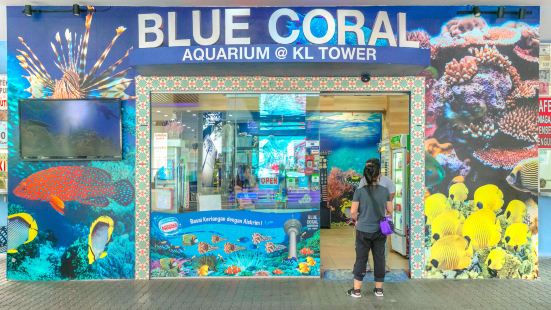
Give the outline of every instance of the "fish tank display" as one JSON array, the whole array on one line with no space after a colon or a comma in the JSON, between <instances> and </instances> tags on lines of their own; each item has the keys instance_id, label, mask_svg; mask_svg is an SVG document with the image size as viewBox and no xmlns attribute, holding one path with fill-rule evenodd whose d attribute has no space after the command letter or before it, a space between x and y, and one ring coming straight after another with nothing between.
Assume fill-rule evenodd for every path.
<instances>
[{"instance_id":1,"label":"fish tank display","mask_svg":"<svg viewBox=\"0 0 551 310\"><path fill-rule=\"evenodd\" d=\"M23 160L111 160L122 159L122 144L121 101L117 99L58 100L33 99L19 101L20 133L20 155Z\"/></svg>"}]
</instances>

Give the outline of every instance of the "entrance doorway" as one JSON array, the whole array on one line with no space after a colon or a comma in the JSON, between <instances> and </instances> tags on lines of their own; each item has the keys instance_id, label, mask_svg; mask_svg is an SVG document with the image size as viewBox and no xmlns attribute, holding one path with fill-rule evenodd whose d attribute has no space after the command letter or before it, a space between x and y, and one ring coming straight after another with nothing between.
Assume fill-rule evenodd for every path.
<instances>
[{"instance_id":1,"label":"entrance doorway","mask_svg":"<svg viewBox=\"0 0 551 310\"><path fill-rule=\"evenodd\" d=\"M155 112L151 102L151 93L211 93L244 95L254 93L314 94L319 102L324 95L330 94L345 93L349 95L362 94L376 94L380 92L387 94L408 94L411 99L411 156L416 164L410 166L412 178L410 202L412 206L410 210L412 224L408 233L411 237L409 263L412 278L422 278L424 262L424 227L423 223L424 163L423 149L424 109L424 84L422 78L409 77L401 78L372 78L370 82L366 83L357 78L309 78L245 77L139 77L136 81L138 98L136 104L137 123L136 184L137 191L136 226L136 278L142 279L151 277L150 268L152 264L149 251L151 240L150 233L157 229L174 229L174 222L167 221L160 225L154 226L150 214L152 199L152 170L155 162L150 155L153 139L152 116ZM307 214L306 217L313 226L317 217L313 214ZM173 259L162 262L170 262L169 267L173 266ZM294 238L299 236L291 231L290 235ZM170 203L173 199L167 196L165 200ZM306 261L301 266L307 270ZM246 195L243 199L255 199ZM230 268L228 272L233 272L235 268ZM211 272L205 268L205 274ZM156 197L157 201L163 197ZM288 229L282 225L281 229ZM310 253L308 249L305 253Z\"/></svg>"},{"instance_id":2,"label":"entrance doorway","mask_svg":"<svg viewBox=\"0 0 551 310\"><path fill-rule=\"evenodd\" d=\"M327 271L349 270L353 266L355 258L354 241L354 229L349 216L349 210L353 193L358 187L366 160L377 157L381 162L381 174L391 179L394 186L388 190L393 192L394 220L397 232L387 241L387 270L396 273L409 273L409 241L408 232L410 220L409 198L410 186L408 169L409 161L409 95L405 93L322 93L320 97L320 147L327 164L328 182L322 190L323 201L320 209L322 222L321 242L322 272ZM370 254L370 266L374 265Z\"/></svg>"}]
</instances>

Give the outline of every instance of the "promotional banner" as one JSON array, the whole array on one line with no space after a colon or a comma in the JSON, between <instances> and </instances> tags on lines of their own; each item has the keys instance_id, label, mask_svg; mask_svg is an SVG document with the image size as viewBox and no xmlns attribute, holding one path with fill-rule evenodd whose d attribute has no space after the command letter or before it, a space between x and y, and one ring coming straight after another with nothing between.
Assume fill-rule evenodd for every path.
<instances>
[{"instance_id":1,"label":"promotional banner","mask_svg":"<svg viewBox=\"0 0 551 310\"><path fill-rule=\"evenodd\" d=\"M176 277L218 277L222 276L249 277L277 277L320 276L320 245L319 210L287 212L229 211L205 211L170 215L156 212L151 214L151 278Z\"/></svg>"},{"instance_id":2,"label":"promotional banner","mask_svg":"<svg viewBox=\"0 0 551 310\"><path fill-rule=\"evenodd\" d=\"M547 43L541 43L539 51L539 79L540 83L539 92L539 96L541 97L550 96L549 88L551 81L551 44Z\"/></svg>"},{"instance_id":3,"label":"promotional banner","mask_svg":"<svg viewBox=\"0 0 551 310\"><path fill-rule=\"evenodd\" d=\"M540 97L539 100L538 126L539 145L537 146L541 149L551 149L551 97Z\"/></svg>"},{"instance_id":4,"label":"promotional banner","mask_svg":"<svg viewBox=\"0 0 551 310\"><path fill-rule=\"evenodd\" d=\"M6 41L0 41L0 159L0 193L3 193L7 191L7 81L6 68L7 62L6 57L7 53L6 48ZM0 194L0 253L5 253L7 244L7 199L4 194Z\"/></svg>"}]
</instances>

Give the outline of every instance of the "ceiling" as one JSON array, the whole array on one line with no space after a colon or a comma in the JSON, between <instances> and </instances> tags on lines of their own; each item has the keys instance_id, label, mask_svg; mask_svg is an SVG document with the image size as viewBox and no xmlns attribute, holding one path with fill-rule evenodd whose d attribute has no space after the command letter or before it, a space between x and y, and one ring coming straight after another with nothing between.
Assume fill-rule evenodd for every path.
<instances>
[{"instance_id":1,"label":"ceiling","mask_svg":"<svg viewBox=\"0 0 551 310\"><path fill-rule=\"evenodd\" d=\"M227 119L234 121L243 121L252 119L250 112L259 110L260 94L232 94L210 93L151 93L151 116L154 126L164 126L172 122L176 122L180 126L187 128L185 136L187 139L196 138L202 113L206 111L228 111ZM369 94L363 93L358 94L348 93L324 93L306 96L306 111L335 112L380 112L384 113L383 134L388 135L404 134L409 132L409 96L405 94L389 94L373 93Z\"/></svg>"},{"instance_id":2,"label":"ceiling","mask_svg":"<svg viewBox=\"0 0 551 310\"><path fill-rule=\"evenodd\" d=\"M96 0L86 1L64 0L3 0L2 3L6 5L22 5L26 4L37 5L70 5L74 3L95 5L140 6L222 6L226 7L231 6L330 6L363 5L462 5L468 4L489 5L542 5L550 2L547 0L510 0L506 1L500 0L445 0L437 3L433 0L412 0L408 1L400 0L344 0L340 1L330 0L301 1L293 0L239 0L235 1L221 0L204 0L200 1L194 0L160 0L156 1L146 0Z\"/></svg>"},{"instance_id":3,"label":"ceiling","mask_svg":"<svg viewBox=\"0 0 551 310\"><path fill-rule=\"evenodd\" d=\"M540 36L543 41L551 41L551 26L547 26L551 18L551 0L443 0L439 1L429 0L411 0L407 1L401 0L317 0L313 1L281 0L206 0L199 1L195 0L159 0L155 1L147 0L93 0L87 1L65 0L2 0L0 7L0 40L5 40L6 36L5 5L12 6L21 6L27 4L38 6L43 5L70 5L77 3L84 5L89 4L99 6L107 6L111 5L122 6L186 6L190 7L197 6L218 6L222 7L239 6L259 7L266 6L278 7L283 6L345 6L386 5L439 5L443 6L454 5L464 5L468 4L475 5L537 5L541 6L541 19Z\"/></svg>"}]
</instances>

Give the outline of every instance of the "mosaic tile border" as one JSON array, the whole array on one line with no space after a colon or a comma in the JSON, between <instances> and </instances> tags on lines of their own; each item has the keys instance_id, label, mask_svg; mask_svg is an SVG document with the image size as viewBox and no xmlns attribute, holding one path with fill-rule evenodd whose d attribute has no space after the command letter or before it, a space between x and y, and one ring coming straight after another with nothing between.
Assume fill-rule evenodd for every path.
<instances>
[{"instance_id":1,"label":"mosaic tile border","mask_svg":"<svg viewBox=\"0 0 551 310\"><path fill-rule=\"evenodd\" d=\"M425 187L424 137L425 127L425 85L423 77L373 77L369 83L364 83L356 77L257 77L145 77L139 76L135 78L137 99L136 104L136 161L135 172L136 192L136 240L135 279L149 279L150 196L149 182L150 176L150 92L222 92L235 93L268 92L406 92L410 94L411 152L410 174L412 177L410 198L411 202L410 259L411 277L415 279L424 277L425 256L424 246L425 224L423 210Z\"/></svg>"}]
</instances>

